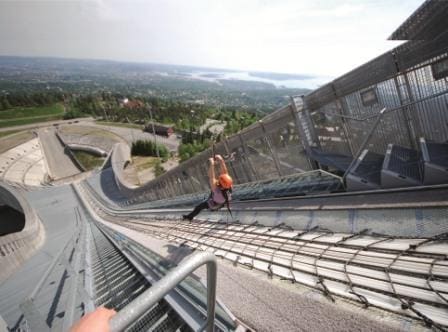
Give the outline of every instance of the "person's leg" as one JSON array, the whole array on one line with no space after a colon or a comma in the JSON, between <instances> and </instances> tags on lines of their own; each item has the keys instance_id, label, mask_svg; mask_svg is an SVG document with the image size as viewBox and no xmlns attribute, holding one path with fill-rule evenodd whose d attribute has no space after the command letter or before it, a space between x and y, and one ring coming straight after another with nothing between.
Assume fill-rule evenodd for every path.
<instances>
[{"instance_id":1,"label":"person's leg","mask_svg":"<svg viewBox=\"0 0 448 332\"><path fill-rule=\"evenodd\" d=\"M197 215L204 209L206 209L209 207L207 201L204 201L195 207L195 208L191 213L187 215L183 215L183 218L186 219L191 220Z\"/></svg>"}]
</instances>

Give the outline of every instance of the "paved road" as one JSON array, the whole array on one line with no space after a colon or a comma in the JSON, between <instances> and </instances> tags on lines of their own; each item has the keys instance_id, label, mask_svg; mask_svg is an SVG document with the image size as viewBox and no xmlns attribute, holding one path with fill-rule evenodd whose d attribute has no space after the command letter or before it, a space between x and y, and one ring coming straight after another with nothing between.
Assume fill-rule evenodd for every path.
<instances>
[{"instance_id":1,"label":"paved road","mask_svg":"<svg viewBox=\"0 0 448 332\"><path fill-rule=\"evenodd\" d=\"M55 128L43 128L38 131L38 134L49 170L50 175L54 180L71 176L75 175L81 172L73 163L69 156L65 153L64 148L57 138L55 134Z\"/></svg>"},{"instance_id":2,"label":"paved road","mask_svg":"<svg viewBox=\"0 0 448 332\"><path fill-rule=\"evenodd\" d=\"M25 130L29 129L40 128L56 125L60 125L78 122L89 123L93 122L95 120L92 118L79 118L81 119L68 120L52 121L46 122L42 122L26 125L14 126L2 128L0 128L0 132L12 131L19 130Z\"/></svg>"}]
</instances>

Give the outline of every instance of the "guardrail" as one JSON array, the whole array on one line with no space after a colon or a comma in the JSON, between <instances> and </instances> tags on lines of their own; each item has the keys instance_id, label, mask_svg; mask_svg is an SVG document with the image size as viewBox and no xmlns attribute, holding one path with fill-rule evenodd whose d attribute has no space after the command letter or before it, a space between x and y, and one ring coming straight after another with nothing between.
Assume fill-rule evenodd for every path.
<instances>
[{"instance_id":1,"label":"guardrail","mask_svg":"<svg viewBox=\"0 0 448 332\"><path fill-rule=\"evenodd\" d=\"M132 324L142 315L179 284L183 280L194 271L203 265L207 265L207 319L200 331L205 330L208 332L212 332L214 325L216 294L216 287L217 265L216 258L212 253L206 252L200 252L194 254L181 263L175 268L168 273L165 277L157 282L114 316L112 318L109 325L112 332L122 331Z\"/></svg>"}]
</instances>

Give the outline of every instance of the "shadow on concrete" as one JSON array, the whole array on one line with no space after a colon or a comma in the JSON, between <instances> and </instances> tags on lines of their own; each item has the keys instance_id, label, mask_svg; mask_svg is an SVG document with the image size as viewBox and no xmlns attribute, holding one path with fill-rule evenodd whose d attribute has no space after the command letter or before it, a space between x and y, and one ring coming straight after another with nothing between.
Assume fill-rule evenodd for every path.
<instances>
[{"instance_id":1,"label":"shadow on concrete","mask_svg":"<svg viewBox=\"0 0 448 332\"><path fill-rule=\"evenodd\" d=\"M0 205L0 236L7 235L13 233L19 232L23 230L25 226L25 218L24 214L7 205Z\"/></svg>"},{"instance_id":2,"label":"shadow on concrete","mask_svg":"<svg viewBox=\"0 0 448 332\"><path fill-rule=\"evenodd\" d=\"M192 252L191 248L184 246L178 246L174 245L168 244L163 247L167 248L168 254L166 258L166 260L175 265L178 265L184 258L192 253Z\"/></svg>"},{"instance_id":3,"label":"shadow on concrete","mask_svg":"<svg viewBox=\"0 0 448 332\"><path fill-rule=\"evenodd\" d=\"M121 194L120 190L117 185L112 168L108 168L108 169L102 171L100 175L100 183L102 191L106 197L113 201L121 201L126 199L126 197L125 196Z\"/></svg>"}]
</instances>

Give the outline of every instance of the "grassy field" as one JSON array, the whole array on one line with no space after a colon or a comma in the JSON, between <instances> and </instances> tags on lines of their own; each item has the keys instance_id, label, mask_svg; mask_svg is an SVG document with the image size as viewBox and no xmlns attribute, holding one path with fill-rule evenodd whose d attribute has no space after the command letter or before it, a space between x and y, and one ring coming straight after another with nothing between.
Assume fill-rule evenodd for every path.
<instances>
[{"instance_id":1,"label":"grassy field","mask_svg":"<svg viewBox=\"0 0 448 332\"><path fill-rule=\"evenodd\" d=\"M140 129L142 130L144 126L143 125L126 123L116 122L98 121L95 122L99 125L110 126L122 127L129 128Z\"/></svg>"},{"instance_id":2,"label":"grassy field","mask_svg":"<svg viewBox=\"0 0 448 332\"><path fill-rule=\"evenodd\" d=\"M0 138L6 136L19 132L21 130L10 130L12 131L8 131L0 132Z\"/></svg>"},{"instance_id":3,"label":"grassy field","mask_svg":"<svg viewBox=\"0 0 448 332\"><path fill-rule=\"evenodd\" d=\"M67 126L63 125L65 126L60 126L59 129L63 134L67 134L82 135L82 136L86 135L99 137L108 138L118 142L122 142L123 140L121 137L109 131L97 128L96 127L82 126L73 125Z\"/></svg>"},{"instance_id":4,"label":"grassy field","mask_svg":"<svg viewBox=\"0 0 448 332\"><path fill-rule=\"evenodd\" d=\"M62 119L64 109L61 104L57 104L50 106L37 107L19 108L15 108L3 111L0 111L0 128L22 125L31 124L33 123L50 121Z\"/></svg>"},{"instance_id":5,"label":"grassy field","mask_svg":"<svg viewBox=\"0 0 448 332\"><path fill-rule=\"evenodd\" d=\"M73 152L77 159L82 165L87 170L91 170L95 168L100 167L103 163L105 159L105 158L95 156L89 153L82 151L73 151Z\"/></svg>"},{"instance_id":6,"label":"grassy field","mask_svg":"<svg viewBox=\"0 0 448 332\"><path fill-rule=\"evenodd\" d=\"M149 157L133 156L132 158L134 167L135 167L138 172L141 172L153 167L154 167L158 160L158 158L154 157Z\"/></svg>"},{"instance_id":7,"label":"grassy field","mask_svg":"<svg viewBox=\"0 0 448 332\"><path fill-rule=\"evenodd\" d=\"M7 137L3 137L0 141L0 154L16 146L26 142L34 138L33 132L29 131L21 131L21 132L11 135ZM5 133L11 133L11 131L9 131Z\"/></svg>"}]
</instances>

